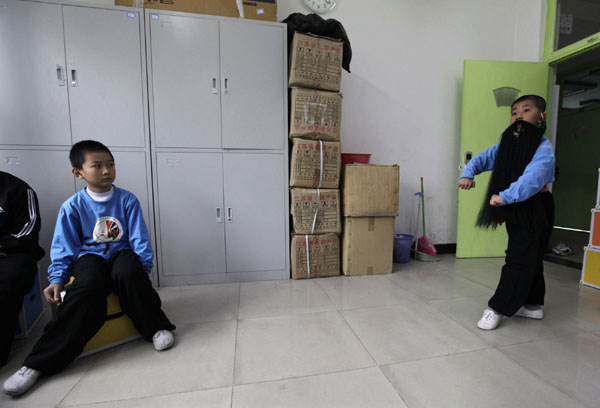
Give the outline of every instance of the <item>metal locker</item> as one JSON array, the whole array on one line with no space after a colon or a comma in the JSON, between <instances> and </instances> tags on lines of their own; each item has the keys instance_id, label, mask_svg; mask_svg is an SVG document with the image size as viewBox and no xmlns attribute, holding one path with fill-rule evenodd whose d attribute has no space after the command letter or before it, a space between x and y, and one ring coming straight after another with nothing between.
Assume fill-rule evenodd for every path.
<instances>
[{"instance_id":1,"label":"metal locker","mask_svg":"<svg viewBox=\"0 0 600 408\"><path fill-rule=\"evenodd\" d=\"M68 97L66 82L65 59L61 6L57 4L42 3L8 0L2 7L0 17L0 144L13 145L60 145L67 146L71 144Z\"/></svg>"},{"instance_id":2,"label":"metal locker","mask_svg":"<svg viewBox=\"0 0 600 408\"><path fill-rule=\"evenodd\" d=\"M279 153L270 154L236 153L224 153L223 158L224 185L225 192L227 272L264 271L280 270L285 268L285 256L288 243L285 227L288 217L285 209L286 185L284 180L286 155Z\"/></svg>"},{"instance_id":3,"label":"metal locker","mask_svg":"<svg viewBox=\"0 0 600 408\"><path fill-rule=\"evenodd\" d=\"M157 227L159 234L161 284L172 285L177 283L177 277L185 275L225 273L225 246L224 227L225 219L223 203L222 153L184 153L156 152L157 180Z\"/></svg>"},{"instance_id":4,"label":"metal locker","mask_svg":"<svg viewBox=\"0 0 600 408\"><path fill-rule=\"evenodd\" d=\"M186 16L150 14L148 32L150 37L151 61L149 65L150 71L153 108L154 132L157 147L176 147L221 148L221 131L218 20Z\"/></svg>"},{"instance_id":5,"label":"metal locker","mask_svg":"<svg viewBox=\"0 0 600 408\"><path fill-rule=\"evenodd\" d=\"M88 139L102 140L108 146L142 147L146 146L145 137L144 93L143 86L142 53L140 39L141 25L139 12L68 6L64 5L63 10L68 81L73 142Z\"/></svg>"},{"instance_id":6,"label":"metal locker","mask_svg":"<svg viewBox=\"0 0 600 408\"><path fill-rule=\"evenodd\" d=\"M283 149L288 138L281 136L287 134L284 124L286 114L284 98L286 88L284 68L285 32L281 26L262 24L248 24L241 20L222 20L220 24L222 92L222 132L223 148L272 149Z\"/></svg>"}]
</instances>

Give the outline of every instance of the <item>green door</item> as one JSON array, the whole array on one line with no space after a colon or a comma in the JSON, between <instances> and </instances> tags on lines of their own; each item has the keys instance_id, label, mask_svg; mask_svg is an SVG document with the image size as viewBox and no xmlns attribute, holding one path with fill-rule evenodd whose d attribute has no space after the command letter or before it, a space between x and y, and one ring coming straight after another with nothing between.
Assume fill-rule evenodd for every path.
<instances>
[{"instance_id":1,"label":"green door","mask_svg":"<svg viewBox=\"0 0 600 408\"><path fill-rule=\"evenodd\" d=\"M503 131L509 125L510 115L510 103L519 96L530 94L537 94L547 99L550 70L548 63L466 60L464 64L461 127L460 172L464 168L467 152L471 152L473 157L498 142ZM477 228L475 222L484 197L491 172L485 172L475 177L476 187L470 190L459 190L458 205L457 246L456 256L460 258L493 257L503 257L507 244L507 236L505 227L501 226L494 231Z\"/></svg>"}]
</instances>

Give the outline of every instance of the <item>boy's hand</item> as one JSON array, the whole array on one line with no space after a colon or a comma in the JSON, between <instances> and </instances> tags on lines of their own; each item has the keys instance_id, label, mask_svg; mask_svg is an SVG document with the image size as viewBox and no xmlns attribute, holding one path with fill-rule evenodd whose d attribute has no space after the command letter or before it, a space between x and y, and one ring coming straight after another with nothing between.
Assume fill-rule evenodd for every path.
<instances>
[{"instance_id":1,"label":"boy's hand","mask_svg":"<svg viewBox=\"0 0 600 408\"><path fill-rule=\"evenodd\" d=\"M464 190L468 190L475 187L475 183L473 179L464 177L462 178L460 178L458 182L458 187Z\"/></svg>"},{"instance_id":2,"label":"boy's hand","mask_svg":"<svg viewBox=\"0 0 600 408\"><path fill-rule=\"evenodd\" d=\"M502 200L500 196L496 194L493 194L490 200L490 205L496 207L502 206L503 204Z\"/></svg>"},{"instance_id":3,"label":"boy's hand","mask_svg":"<svg viewBox=\"0 0 600 408\"><path fill-rule=\"evenodd\" d=\"M64 289L64 285L60 284L51 284L43 290L43 293L46 300L50 303L56 304L60 302L61 300L60 294L63 289Z\"/></svg>"}]
</instances>

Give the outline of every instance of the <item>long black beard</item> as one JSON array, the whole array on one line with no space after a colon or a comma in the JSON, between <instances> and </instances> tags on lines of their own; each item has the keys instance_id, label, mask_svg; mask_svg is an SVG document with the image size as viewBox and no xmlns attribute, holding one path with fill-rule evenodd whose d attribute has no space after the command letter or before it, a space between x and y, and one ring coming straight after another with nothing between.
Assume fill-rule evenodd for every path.
<instances>
[{"instance_id":1,"label":"long black beard","mask_svg":"<svg viewBox=\"0 0 600 408\"><path fill-rule=\"evenodd\" d=\"M506 189L521 176L533 157L542 139L545 129L545 124L539 127L524 121L516 121L503 132L487 191L478 216L476 224L478 227L495 229L500 221L515 222L523 222L531 219L531 212L530 200L509 205L494 207L489 204L492 196ZM520 131L515 130L520 124Z\"/></svg>"}]
</instances>

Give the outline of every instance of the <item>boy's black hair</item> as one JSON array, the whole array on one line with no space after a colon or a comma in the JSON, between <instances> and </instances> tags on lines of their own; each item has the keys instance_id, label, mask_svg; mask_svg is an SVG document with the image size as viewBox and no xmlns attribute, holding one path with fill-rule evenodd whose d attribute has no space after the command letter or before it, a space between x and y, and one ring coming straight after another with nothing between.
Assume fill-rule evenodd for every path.
<instances>
[{"instance_id":1,"label":"boy's black hair","mask_svg":"<svg viewBox=\"0 0 600 408\"><path fill-rule=\"evenodd\" d=\"M82 166L85 160L85 154L91 152L106 152L110 155L112 160L114 161L114 158L110 150L103 144L97 141L91 140L85 140L76 143L72 147L69 154L69 159L73 168L82 169Z\"/></svg>"},{"instance_id":2,"label":"boy's black hair","mask_svg":"<svg viewBox=\"0 0 600 408\"><path fill-rule=\"evenodd\" d=\"M546 103L545 99L538 95L530 94L528 95L524 95L516 99L511 105L511 109L516 103L528 100L532 101L540 111L541 112L545 112L546 108Z\"/></svg>"}]
</instances>

